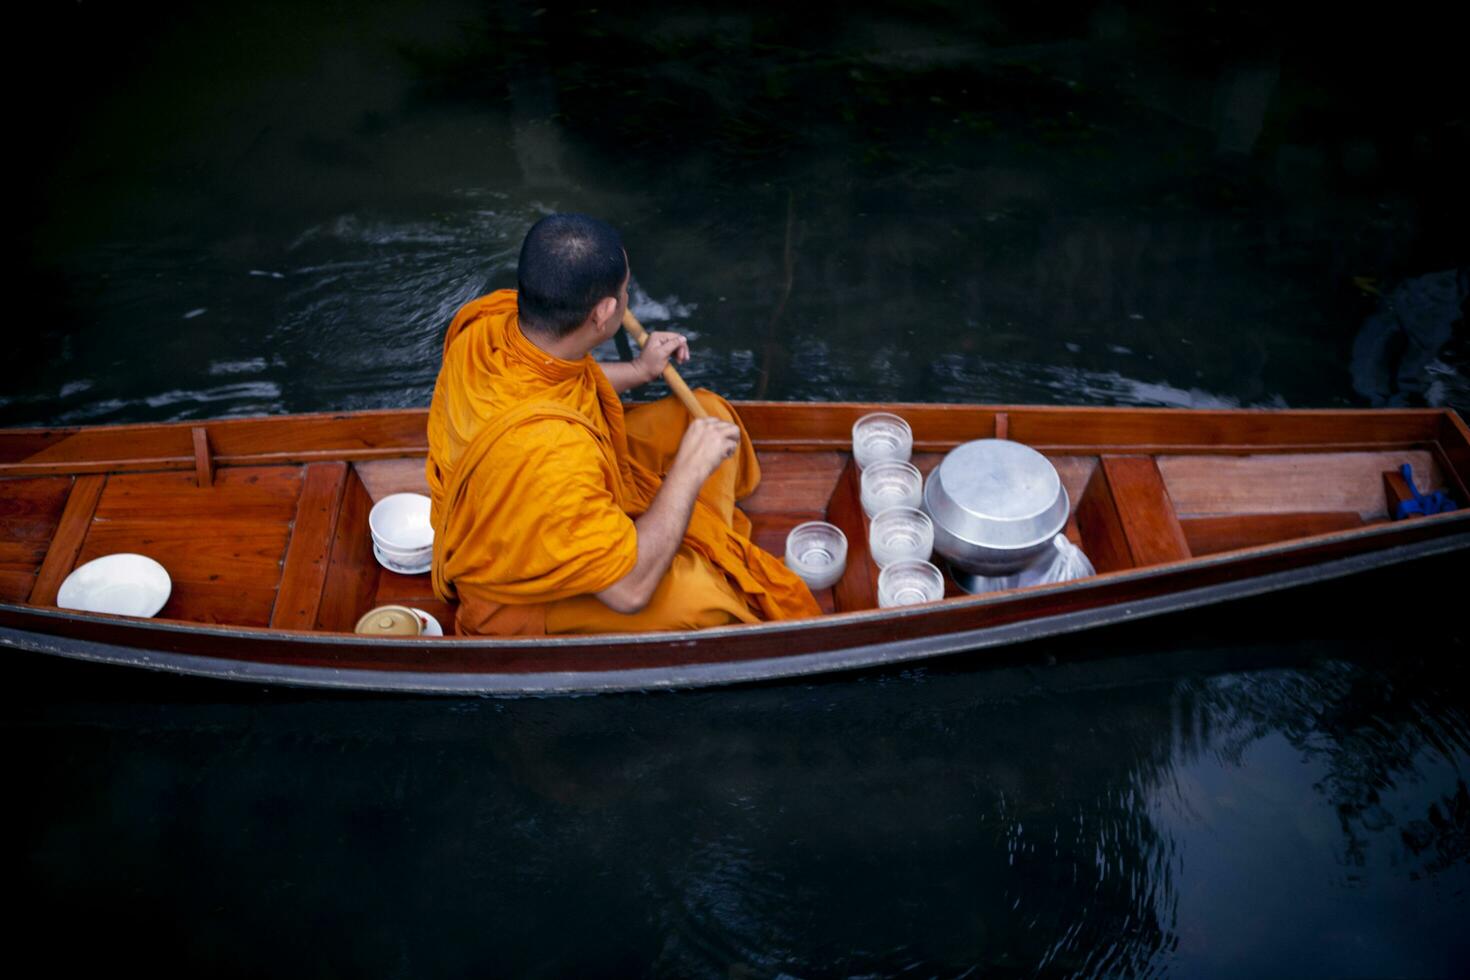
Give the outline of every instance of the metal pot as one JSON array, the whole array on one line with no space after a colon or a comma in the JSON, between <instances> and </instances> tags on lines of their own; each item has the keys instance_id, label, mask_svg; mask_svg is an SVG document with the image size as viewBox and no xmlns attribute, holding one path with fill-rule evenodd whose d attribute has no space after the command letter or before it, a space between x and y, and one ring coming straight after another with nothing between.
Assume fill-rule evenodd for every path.
<instances>
[{"instance_id":1,"label":"metal pot","mask_svg":"<svg viewBox=\"0 0 1470 980\"><path fill-rule=\"evenodd\" d=\"M929 476L924 489L924 505L934 522L934 548L958 569L988 576L1007 575L1021 570L1043 555L1066 523L1071 505L1055 467L1040 452L1010 440L987 439L968 442L951 451Z\"/></svg>"}]
</instances>

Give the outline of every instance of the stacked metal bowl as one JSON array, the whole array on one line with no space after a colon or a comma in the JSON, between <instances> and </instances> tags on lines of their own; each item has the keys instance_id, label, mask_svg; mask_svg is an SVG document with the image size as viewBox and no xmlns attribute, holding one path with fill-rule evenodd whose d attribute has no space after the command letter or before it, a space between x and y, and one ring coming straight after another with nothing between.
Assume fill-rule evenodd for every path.
<instances>
[{"instance_id":1,"label":"stacked metal bowl","mask_svg":"<svg viewBox=\"0 0 1470 980\"><path fill-rule=\"evenodd\" d=\"M934 549L949 561L958 583L966 588L965 572L975 576L997 576L1015 573L1048 555L1054 538L1065 526L1071 504L1054 465L1035 449L1009 440L987 439L968 442L951 451L929 475L924 490L924 506L934 522Z\"/></svg>"}]
</instances>

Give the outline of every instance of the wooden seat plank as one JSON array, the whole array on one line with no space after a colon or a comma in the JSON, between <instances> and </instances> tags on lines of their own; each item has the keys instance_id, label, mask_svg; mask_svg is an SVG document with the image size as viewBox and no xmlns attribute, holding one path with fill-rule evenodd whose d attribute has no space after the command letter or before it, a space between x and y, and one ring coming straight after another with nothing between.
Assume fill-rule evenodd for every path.
<instances>
[{"instance_id":1,"label":"wooden seat plank","mask_svg":"<svg viewBox=\"0 0 1470 980\"><path fill-rule=\"evenodd\" d=\"M29 599L30 603L38 605L54 605L60 585L75 567L88 535L107 477L101 474L87 474L76 478L69 493L55 533L35 579Z\"/></svg>"},{"instance_id":2,"label":"wooden seat plank","mask_svg":"<svg viewBox=\"0 0 1470 980\"><path fill-rule=\"evenodd\" d=\"M375 605L374 596L378 586L380 569L372 553L371 535L368 520L373 501L360 475L361 469L355 466L347 479L333 534L328 570L315 625L317 629L350 632L362 614Z\"/></svg>"},{"instance_id":3,"label":"wooden seat plank","mask_svg":"<svg viewBox=\"0 0 1470 980\"><path fill-rule=\"evenodd\" d=\"M273 628L292 629L311 629L315 625L324 590L335 529L348 475L348 463L314 463L307 466L287 548L270 624Z\"/></svg>"},{"instance_id":4,"label":"wooden seat plank","mask_svg":"<svg viewBox=\"0 0 1470 980\"><path fill-rule=\"evenodd\" d=\"M1150 456L1103 456L1101 465L1111 490L1121 526L1135 567L1185 560L1190 557L1190 550L1158 466Z\"/></svg>"},{"instance_id":5,"label":"wooden seat plank","mask_svg":"<svg viewBox=\"0 0 1470 980\"><path fill-rule=\"evenodd\" d=\"M364 461L353 464L355 473L374 503L391 494L407 492L428 495L429 491L426 472L426 456Z\"/></svg>"},{"instance_id":6,"label":"wooden seat plank","mask_svg":"<svg viewBox=\"0 0 1470 980\"><path fill-rule=\"evenodd\" d=\"M274 589L278 583L281 563L289 536L289 525L285 523L256 524L238 521L203 521L180 524L160 521L94 521L77 561L83 562L115 552L141 553L161 563L174 581L208 581L231 580L245 586L266 586Z\"/></svg>"},{"instance_id":7,"label":"wooden seat plank","mask_svg":"<svg viewBox=\"0 0 1470 980\"><path fill-rule=\"evenodd\" d=\"M116 474L110 477L106 493L99 503L96 515L99 521L142 521L178 524L231 522L286 525L293 519L301 490L302 468L297 466L218 468L211 487L199 488L193 472L164 472Z\"/></svg>"}]
</instances>

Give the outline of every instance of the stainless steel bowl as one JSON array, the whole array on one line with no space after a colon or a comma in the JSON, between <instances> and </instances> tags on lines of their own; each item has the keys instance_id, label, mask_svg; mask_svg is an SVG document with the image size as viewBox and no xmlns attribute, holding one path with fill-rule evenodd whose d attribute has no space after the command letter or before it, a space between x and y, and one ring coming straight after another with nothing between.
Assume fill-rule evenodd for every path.
<instances>
[{"instance_id":1,"label":"stainless steel bowl","mask_svg":"<svg viewBox=\"0 0 1470 980\"><path fill-rule=\"evenodd\" d=\"M1021 570L1042 555L1066 523L1071 505L1056 469L1039 451L1009 440L987 439L968 442L950 452L929 476L924 489L924 505L934 522L934 549L961 570L989 576L1009 574Z\"/></svg>"}]
</instances>

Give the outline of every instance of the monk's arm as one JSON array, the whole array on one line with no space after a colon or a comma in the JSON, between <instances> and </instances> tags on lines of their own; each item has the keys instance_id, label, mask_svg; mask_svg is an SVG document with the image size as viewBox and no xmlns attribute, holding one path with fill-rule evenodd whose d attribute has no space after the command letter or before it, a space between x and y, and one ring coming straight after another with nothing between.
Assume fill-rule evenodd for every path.
<instances>
[{"instance_id":1,"label":"monk's arm","mask_svg":"<svg viewBox=\"0 0 1470 980\"><path fill-rule=\"evenodd\" d=\"M637 559L633 569L612 585L594 595L614 611L625 614L637 613L647 606L678 550L688 526L695 501L704 482L739 446L739 427L712 417L691 422L683 437L679 450L661 487L645 513L636 519Z\"/></svg>"},{"instance_id":2,"label":"monk's arm","mask_svg":"<svg viewBox=\"0 0 1470 980\"><path fill-rule=\"evenodd\" d=\"M650 382L662 374L665 366L672 360L682 363L687 362L689 356L687 340L681 335L669 332L657 331L649 335L648 343L633 361L626 362L620 361L600 362L600 366L615 390L620 393Z\"/></svg>"}]
</instances>

